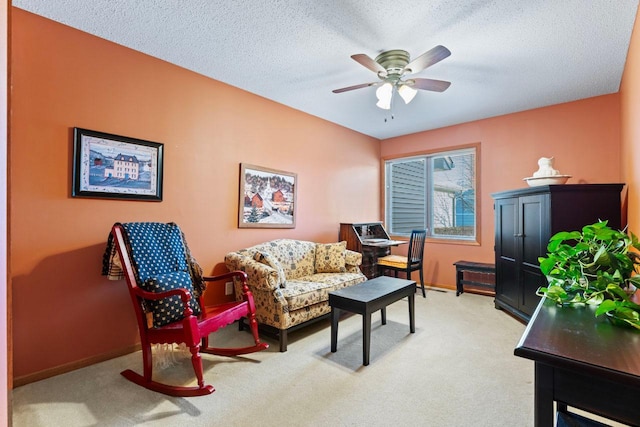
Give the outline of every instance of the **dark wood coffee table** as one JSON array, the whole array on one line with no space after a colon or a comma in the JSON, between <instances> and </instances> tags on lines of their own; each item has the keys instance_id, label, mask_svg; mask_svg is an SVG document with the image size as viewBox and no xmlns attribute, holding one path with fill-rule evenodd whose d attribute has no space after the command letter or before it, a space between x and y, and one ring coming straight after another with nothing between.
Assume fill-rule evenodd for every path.
<instances>
[{"instance_id":1,"label":"dark wood coffee table","mask_svg":"<svg viewBox=\"0 0 640 427\"><path fill-rule=\"evenodd\" d=\"M331 352L337 352L337 340L339 315L341 310L362 315L363 323L363 365L369 365L370 355L371 318L373 312L381 310L382 324L386 324L386 307L390 304L408 296L410 332L415 333L415 301L416 281L407 280L384 276L380 276L356 285L335 291L329 292L329 304L331 308Z\"/></svg>"}]
</instances>

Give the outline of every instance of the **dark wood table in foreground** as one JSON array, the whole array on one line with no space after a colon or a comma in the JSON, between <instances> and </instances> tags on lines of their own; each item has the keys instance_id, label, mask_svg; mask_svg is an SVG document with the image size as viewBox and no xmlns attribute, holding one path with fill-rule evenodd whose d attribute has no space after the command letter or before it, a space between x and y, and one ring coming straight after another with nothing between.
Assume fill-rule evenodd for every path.
<instances>
[{"instance_id":1,"label":"dark wood table in foreground","mask_svg":"<svg viewBox=\"0 0 640 427\"><path fill-rule=\"evenodd\" d=\"M612 325L605 317L595 318L593 307L559 307L553 301L542 298L513 354L535 361L535 426L554 426L554 415L553 402L557 402L558 412L567 413L567 405L623 423L640 427L640 331Z\"/></svg>"},{"instance_id":2,"label":"dark wood table in foreground","mask_svg":"<svg viewBox=\"0 0 640 427\"><path fill-rule=\"evenodd\" d=\"M416 282L412 281L384 276L380 276L357 285L335 291L329 292L329 304L331 308L331 352L337 352L337 345L338 323L340 310L362 315L363 327L363 365L369 365L370 355L371 317L373 312L381 310L382 324L386 324L386 307L390 304L408 296L408 301L410 328L411 333L415 333L415 300Z\"/></svg>"}]
</instances>

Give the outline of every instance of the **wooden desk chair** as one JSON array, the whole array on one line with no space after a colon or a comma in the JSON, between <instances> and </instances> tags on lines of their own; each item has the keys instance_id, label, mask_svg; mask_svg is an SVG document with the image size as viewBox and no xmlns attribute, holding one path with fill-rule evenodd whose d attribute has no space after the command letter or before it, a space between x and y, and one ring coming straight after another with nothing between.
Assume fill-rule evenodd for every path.
<instances>
[{"instance_id":1,"label":"wooden desk chair","mask_svg":"<svg viewBox=\"0 0 640 427\"><path fill-rule=\"evenodd\" d=\"M105 259L107 274L112 278L117 277L113 270L124 275L134 307L139 329L143 361L143 376L129 369L120 373L130 381L151 390L172 396L188 397L210 394L215 390L212 386L204 384L201 352L226 356L232 356L264 350L269 345L260 342L255 314L255 307L252 294L247 286L247 277L244 272L236 271L217 276L206 277L190 254L182 233L176 224L140 222L136 223L115 224L112 229ZM191 360L198 385L190 387L176 386L157 382L152 379L152 357L151 344L167 344L185 343L192 355ZM242 348L215 348L209 346L209 334L246 316L256 345ZM242 282L243 300L205 307L202 295L206 282L216 282L222 284L231 281ZM113 262L117 250L118 260Z\"/></svg>"},{"instance_id":2,"label":"wooden desk chair","mask_svg":"<svg viewBox=\"0 0 640 427\"><path fill-rule=\"evenodd\" d=\"M398 272L405 272L407 279L411 279L411 272L417 270L419 271L422 294L426 298L423 275L423 265L424 245L426 237L426 230L412 230L409 242L408 253L406 257L397 255L389 255L384 257L378 258L377 263L378 269L380 274L385 274L386 270L394 270L394 277L398 277Z\"/></svg>"}]
</instances>

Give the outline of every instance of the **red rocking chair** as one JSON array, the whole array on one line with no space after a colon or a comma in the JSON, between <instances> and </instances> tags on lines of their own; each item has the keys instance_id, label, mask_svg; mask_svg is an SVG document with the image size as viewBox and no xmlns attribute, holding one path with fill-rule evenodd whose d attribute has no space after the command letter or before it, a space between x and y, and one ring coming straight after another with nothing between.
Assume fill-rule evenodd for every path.
<instances>
[{"instance_id":1,"label":"red rocking chair","mask_svg":"<svg viewBox=\"0 0 640 427\"><path fill-rule=\"evenodd\" d=\"M210 394L215 390L212 386L204 384L201 352L225 356L232 356L256 352L268 348L268 344L260 342L253 297L246 283L247 277L243 271L236 271L212 277L201 276L201 270L192 258L180 229L174 223L116 223L111 230L110 243L116 247L107 248L110 253L119 255L121 269L129 289L136 315L140 336L143 360L143 376L129 369L121 373L125 378L145 388L171 396L189 397ZM184 343L189 349L198 385L190 387L170 385L152 380L152 344ZM209 346L209 335L216 330L246 317L256 345L242 348L217 348ZM205 307L202 296L205 281L223 283L236 280L242 283L243 300Z\"/></svg>"}]
</instances>

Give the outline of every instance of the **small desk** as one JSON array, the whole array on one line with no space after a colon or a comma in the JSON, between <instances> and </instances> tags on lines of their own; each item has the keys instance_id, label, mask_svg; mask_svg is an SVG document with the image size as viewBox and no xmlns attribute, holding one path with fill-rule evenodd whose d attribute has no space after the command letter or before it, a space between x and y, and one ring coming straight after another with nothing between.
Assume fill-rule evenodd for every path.
<instances>
[{"instance_id":1,"label":"small desk","mask_svg":"<svg viewBox=\"0 0 640 427\"><path fill-rule=\"evenodd\" d=\"M391 254L391 247L409 243L407 241L390 239L389 235L385 229L381 221L373 222L351 223L340 223L340 228L338 237L338 241L346 241L346 248L362 254L362 263L360 266L361 271L368 279L372 279L378 276L377 258Z\"/></svg>"},{"instance_id":2,"label":"small desk","mask_svg":"<svg viewBox=\"0 0 640 427\"><path fill-rule=\"evenodd\" d=\"M391 247L408 244L408 241L404 241L387 239L373 239L379 241L367 241L366 239L362 241L363 264L366 257L368 269L364 273L368 279L372 279L378 277L379 273L378 272L377 259L391 254Z\"/></svg>"},{"instance_id":3,"label":"small desk","mask_svg":"<svg viewBox=\"0 0 640 427\"><path fill-rule=\"evenodd\" d=\"M553 426L554 421L553 402L557 401L558 411L567 413L567 405L620 422L636 426L640 425L640 406L637 401L640 394L640 331L614 326L605 317L595 318L593 307L558 307L553 301L543 298L539 304L513 354L535 361L535 427Z\"/></svg>"},{"instance_id":4,"label":"small desk","mask_svg":"<svg viewBox=\"0 0 640 427\"><path fill-rule=\"evenodd\" d=\"M329 297L329 304L331 308L331 352L337 352L337 340L339 312L343 310L362 315L363 325L363 365L369 365L370 357L371 313L381 309L382 325L386 324L386 307L390 304L399 300L404 297L408 297L410 333L415 333L415 303L416 281L400 279L385 276L381 276L356 285L330 292Z\"/></svg>"}]
</instances>

